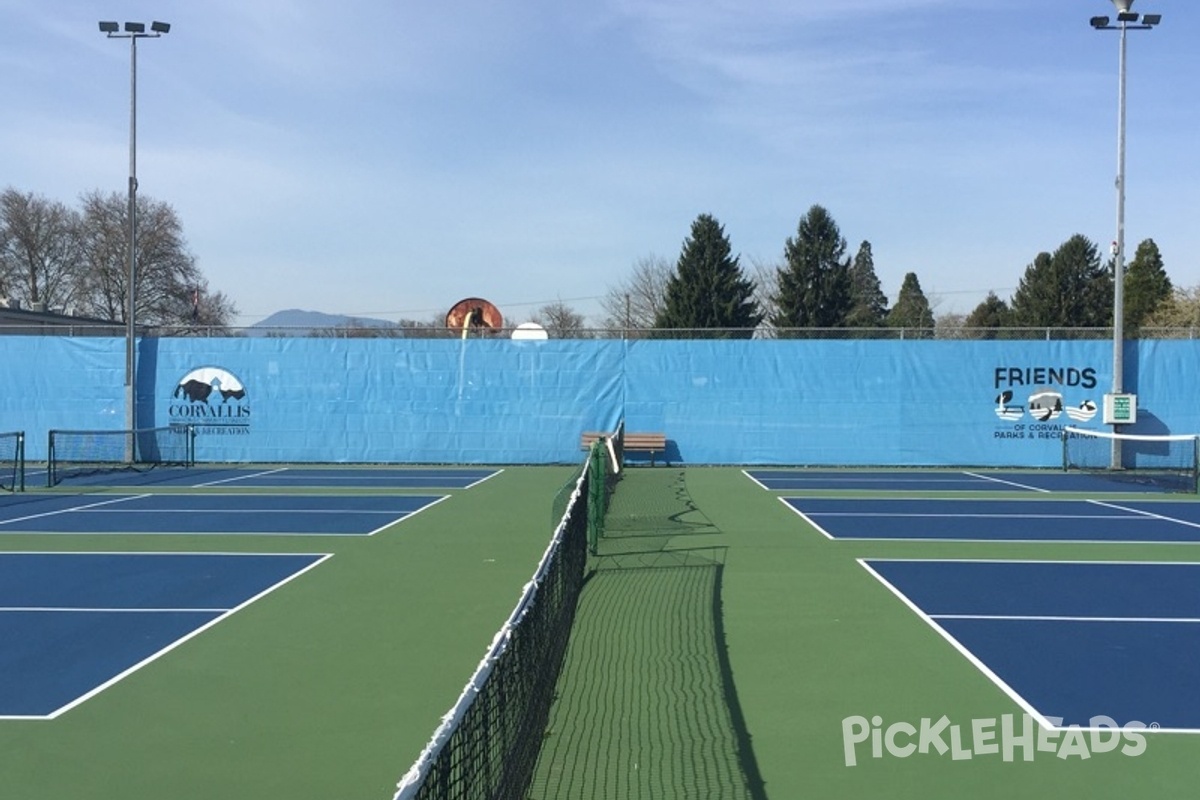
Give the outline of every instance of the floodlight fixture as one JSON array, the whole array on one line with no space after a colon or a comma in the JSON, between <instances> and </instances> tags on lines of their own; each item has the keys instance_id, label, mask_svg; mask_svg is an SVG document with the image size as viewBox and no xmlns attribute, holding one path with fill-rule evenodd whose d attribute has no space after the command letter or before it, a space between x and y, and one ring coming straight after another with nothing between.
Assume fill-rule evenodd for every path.
<instances>
[{"instance_id":1,"label":"floodlight fixture","mask_svg":"<svg viewBox=\"0 0 1200 800\"><path fill-rule=\"evenodd\" d=\"M99 21L99 29L101 32L110 34L118 32L119 26L117 22L113 21Z\"/></svg>"},{"instance_id":2,"label":"floodlight fixture","mask_svg":"<svg viewBox=\"0 0 1200 800\"><path fill-rule=\"evenodd\" d=\"M1128 11L1122 11L1117 14L1117 21L1125 23L1136 23L1139 18L1139 13Z\"/></svg>"},{"instance_id":3,"label":"floodlight fixture","mask_svg":"<svg viewBox=\"0 0 1200 800\"><path fill-rule=\"evenodd\" d=\"M152 33L164 34L170 32L170 24L162 22L156 21L151 24Z\"/></svg>"},{"instance_id":4,"label":"floodlight fixture","mask_svg":"<svg viewBox=\"0 0 1200 800\"><path fill-rule=\"evenodd\" d=\"M1110 22L1110 18L1106 16L1095 16L1090 19L1090 23L1093 28L1099 29L1103 29L1109 26Z\"/></svg>"},{"instance_id":5,"label":"floodlight fixture","mask_svg":"<svg viewBox=\"0 0 1200 800\"><path fill-rule=\"evenodd\" d=\"M1147 14L1142 16L1142 22L1146 25L1152 27L1161 23L1162 18L1162 14Z\"/></svg>"},{"instance_id":6,"label":"floodlight fixture","mask_svg":"<svg viewBox=\"0 0 1200 800\"><path fill-rule=\"evenodd\" d=\"M145 32L145 24L138 22L125 22L124 29L127 33L131 33L140 34Z\"/></svg>"}]
</instances>

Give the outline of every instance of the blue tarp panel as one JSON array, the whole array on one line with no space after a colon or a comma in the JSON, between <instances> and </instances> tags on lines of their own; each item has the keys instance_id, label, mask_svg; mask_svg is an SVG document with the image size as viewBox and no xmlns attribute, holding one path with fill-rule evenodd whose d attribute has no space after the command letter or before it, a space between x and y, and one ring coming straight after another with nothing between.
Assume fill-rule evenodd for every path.
<instances>
[{"instance_id":1,"label":"blue tarp panel","mask_svg":"<svg viewBox=\"0 0 1200 800\"><path fill-rule=\"evenodd\" d=\"M138 426L188 422L198 425L197 458L202 461L265 462L560 463L578 461L581 431L611 429L623 415L630 431L665 431L672 463L862 465L1055 466L1061 463L1060 431L1067 424L1099 428L1103 396L1111 387L1111 343L1103 341L832 341L488 340L265 338L152 338L139 341ZM124 428L124 341L114 338L0 337L0 430L25 430L29 460L44 459L48 429ZM1139 433L1200 433L1199 341L1148 341L1127 344L1125 389L1139 394Z\"/></svg>"}]
</instances>

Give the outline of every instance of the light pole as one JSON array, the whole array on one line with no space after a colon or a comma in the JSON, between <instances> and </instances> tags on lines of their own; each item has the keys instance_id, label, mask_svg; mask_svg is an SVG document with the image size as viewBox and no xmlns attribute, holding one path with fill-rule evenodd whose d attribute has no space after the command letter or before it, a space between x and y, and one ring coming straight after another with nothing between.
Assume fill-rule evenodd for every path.
<instances>
[{"instance_id":1,"label":"light pole","mask_svg":"<svg viewBox=\"0 0 1200 800\"><path fill-rule=\"evenodd\" d=\"M141 38L158 38L170 31L170 24L156 21L152 23L150 33L146 32L146 24L138 22L124 22L124 33L119 32L118 23L113 21L100 21L99 30L109 38L129 39L131 47L129 169L128 188L128 215L129 221L128 248L126 331L125 397L126 411L125 416L126 430L133 432L136 428L135 385L136 381L136 281L137 274L136 255L137 231L136 201L137 187L136 169L137 69L137 40ZM130 464L134 459L134 434L130 433L127 439L125 458Z\"/></svg>"},{"instance_id":2,"label":"light pole","mask_svg":"<svg viewBox=\"0 0 1200 800\"><path fill-rule=\"evenodd\" d=\"M1125 247L1125 164L1126 142L1126 67L1127 31L1132 30L1151 30L1161 22L1161 14L1140 15L1130 10L1133 0L1111 0L1117 11L1117 24L1113 25L1108 16L1094 16L1089 21L1095 30L1119 30L1117 166L1116 188L1117 198L1116 238L1113 245L1114 266L1113 331L1113 366L1112 395L1123 394L1124 299ZM1121 442L1114 438L1112 445L1111 467L1119 470L1122 466ZM1118 426L1114 422L1114 433Z\"/></svg>"}]
</instances>

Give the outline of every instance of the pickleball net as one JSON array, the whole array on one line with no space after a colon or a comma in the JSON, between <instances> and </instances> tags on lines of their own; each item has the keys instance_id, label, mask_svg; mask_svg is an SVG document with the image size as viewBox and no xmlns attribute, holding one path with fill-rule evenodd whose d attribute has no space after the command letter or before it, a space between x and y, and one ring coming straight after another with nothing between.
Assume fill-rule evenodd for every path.
<instances>
[{"instance_id":1,"label":"pickleball net","mask_svg":"<svg viewBox=\"0 0 1200 800\"><path fill-rule=\"evenodd\" d=\"M145 471L160 466L176 466L189 467L195 464L195 431L192 425L172 425L162 427L128 430L49 430L47 474L48 486L54 486L71 478L121 470Z\"/></svg>"},{"instance_id":2,"label":"pickleball net","mask_svg":"<svg viewBox=\"0 0 1200 800\"><path fill-rule=\"evenodd\" d=\"M524 798L536 766L587 567L590 507L594 501L596 483L603 492L606 481L595 465L610 458L603 442L595 443L572 480L557 494L553 507L558 517L551 540L511 615L496 634L482 661L412 767L400 779L394 800L462 800L468 798Z\"/></svg>"},{"instance_id":3,"label":"pickleball net","mask_svg":"<svg viewBox=\"0 0 1200 800\"><path fill-rule=\"evenodd\" d=\"M1062 433L1063 466L1065 470L1097 473L1113 479L1153 485L1178 492L1197 492L1200 475L1200 436L1179 434L1162 435L1118 433L1085 429L1066 426Z\"/></svg>"},{"instance_id":4,"label":"pickleball net","mask_svg":"<svg viewBox=\"0 0 1200 800\"><path fill-rule=\"evenodd\" d=\"M0 490L11 491L24 491L24 432L16 432L0 432Z\"/></svg>"}]
</instances>

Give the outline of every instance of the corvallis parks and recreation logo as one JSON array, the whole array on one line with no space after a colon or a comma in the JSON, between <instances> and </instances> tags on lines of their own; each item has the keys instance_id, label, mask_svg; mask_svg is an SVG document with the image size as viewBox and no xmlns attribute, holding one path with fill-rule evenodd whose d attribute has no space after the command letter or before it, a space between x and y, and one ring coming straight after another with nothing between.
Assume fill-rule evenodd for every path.
<instances>
[{"instance_id":1,"label":"corvallis parks and recreation logo","mask_svg":"<svg viewBox=\"0 0 1200 800\"><path fill-rule=\"evenodd\" d=\"M190 371L181 377L173 391L168 411L171 424L191 424L198 435L244 435L250 432L251 409L246 387L238 377L224 368L213 366L204 366Z\"/></svg>"},{"instance_id":2,"label":"corvallis parks and recreation logo","mask_svg":"<svg viewBox=\"0 0 1200 800\"><path fill-rule=\"evenodd\" d=\"M993 372L994 409L996 416L1006 424L996 428L994 438L1000 440L1060 439L1064 425L1085 423L1093 419L1099 410L1094 395L1098 385L1096 368L1090 367L1068 366L996 366Z\"/></svg>"}]
</instances>

